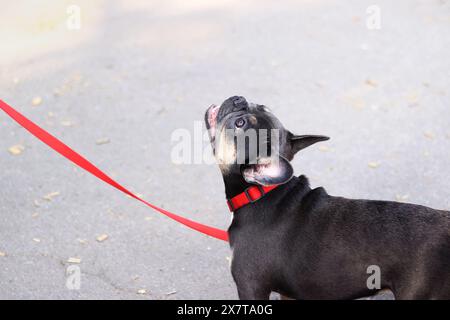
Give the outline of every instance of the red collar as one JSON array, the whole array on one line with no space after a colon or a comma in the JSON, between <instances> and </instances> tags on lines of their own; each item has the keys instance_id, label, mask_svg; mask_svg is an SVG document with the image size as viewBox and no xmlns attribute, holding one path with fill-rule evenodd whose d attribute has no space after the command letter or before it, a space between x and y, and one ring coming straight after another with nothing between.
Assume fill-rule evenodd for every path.
<instances>
[{"instance_id":1,"label":"red collar","mask_svg":"<svg viewBox=\"0 0 450 320\"><path fill-rule=\"evenodd\" d=\"M242 207L250 203L254 203L260 199L266 194L276 188L278 185L265 186L255 185L248 188L243 192L237 195L230 199L227 199L227 203L229 208L231 212L233 212Z\"/></svg>"}]
</instances>

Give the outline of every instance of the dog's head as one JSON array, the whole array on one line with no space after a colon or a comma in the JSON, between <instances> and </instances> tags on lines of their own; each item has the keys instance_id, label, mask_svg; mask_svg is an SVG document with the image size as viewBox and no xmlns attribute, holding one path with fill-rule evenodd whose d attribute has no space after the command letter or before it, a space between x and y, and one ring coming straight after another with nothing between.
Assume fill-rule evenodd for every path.
<instances>
[{"instance_id":1,"label":"dog's head","mask_svg":"<svg viewBox=\"0 0 450 320\"><path fill-rule=\"evenodd\" d=\"M205 120L213 150L215 156L223 175L236 174L242 175L247 182L263 185L270 185L286 183L293 176L293 169L289 162L297 152L317 142L330 139L326 136L310 135L295 135L285 129L281 123L270 111L266 106L246 102L246 98L239 96L233 96L224 101L221 106L212 105L206 112Z\"/></svg>"}]
</instances>

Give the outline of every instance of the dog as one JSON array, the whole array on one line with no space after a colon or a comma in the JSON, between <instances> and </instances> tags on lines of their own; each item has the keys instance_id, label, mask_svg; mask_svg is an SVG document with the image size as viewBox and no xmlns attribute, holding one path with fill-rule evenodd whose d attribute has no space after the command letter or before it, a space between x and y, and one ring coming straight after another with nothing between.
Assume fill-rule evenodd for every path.
<instances>
[{"instance_id":1,"label":"dog","mask_svg":"<svg viewBox=\"0 0 450 320\"><path fill-rule=\"evenodd\" d=\"M223 176L227 201L234 218L228 230L230 246L232 250L231 271L240 299L268 299L272 291L293 299L354 299L374 295L379 290L391 290L396 299L450 299L450 212L417 205L387 201L357 200L331 196L322 187L311 189L305 176L294 176L290 162L297 152L317 142L328 140L327 136L313 135L295 135L285 128L266 106L250 103L243 97L236 96L226 99L220 106L213 105L206 111L205 120L214 154ZM256 139L260 153L252 154L248 137L239 145L240 138L245 137L247 132L269 130L278 132L269 138L267 134ZM371 270L378 271L378 280L371 278Z\"/></svg>"}]
</instances>

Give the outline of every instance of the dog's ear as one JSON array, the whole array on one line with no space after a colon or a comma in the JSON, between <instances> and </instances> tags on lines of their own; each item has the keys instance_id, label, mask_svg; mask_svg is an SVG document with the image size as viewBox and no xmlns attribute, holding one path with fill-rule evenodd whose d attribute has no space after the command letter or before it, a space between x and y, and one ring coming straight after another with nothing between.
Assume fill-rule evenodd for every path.
<instances>
[{"instance_id":1,"label":"dog's ear","mask_svg":"<svg viewBox=\"0 0 450 320\"><path fill-rule=\"evenodd\" d=\"M257 164L251 164L247 166L242 170L242 174L245 180L250 183L256 183L260 185L266 186L271 185L283 184L287 182L292 178L293 174L293 169L288 160L283 157L279 156L275 158L275 157L264 158L258 159Z\"/></svg>"},{"instance_id":2,"label":"dog's ear","mask_svg":"<svg viewBox=\"0 0 450 320\"><path fill-rule=\"evenodd\" d=\"M290 142L291 148L291 152L292 156L296 154L299 151L313 144L321 141L325 141L330 139L329 137L320 135L295 135L290 132L288 134L288 141Z\"/></svg>"}]
</instances>

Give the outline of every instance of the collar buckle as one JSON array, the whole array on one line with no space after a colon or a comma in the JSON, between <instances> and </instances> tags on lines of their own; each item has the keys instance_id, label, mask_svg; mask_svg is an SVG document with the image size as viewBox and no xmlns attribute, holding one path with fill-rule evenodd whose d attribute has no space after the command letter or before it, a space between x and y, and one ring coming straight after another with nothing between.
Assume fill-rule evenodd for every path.
<instances>
[{"instance_id":1,"label":"collar buckle","mask_svg":"<svg viewBox=\"0 0 450 320\"><path fill-rule=\"evenodd\" d=\"M264 188L260 185L256 185L256 186L252 186L245 189L244 192L247 198L250 203L253 203L257 201L262 198L265 194L265 192ZM249 191L250 189L254 190L255 188L255 187L259 190L260 194L260 196L258 197L253 199L250 194Z\"/></svg>"}]
</instances>

